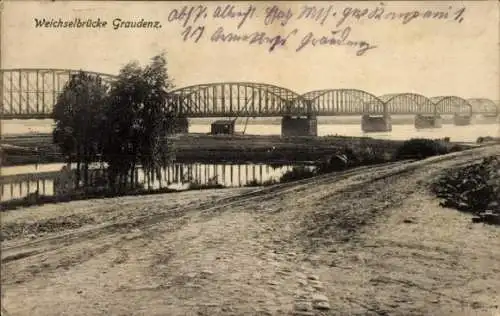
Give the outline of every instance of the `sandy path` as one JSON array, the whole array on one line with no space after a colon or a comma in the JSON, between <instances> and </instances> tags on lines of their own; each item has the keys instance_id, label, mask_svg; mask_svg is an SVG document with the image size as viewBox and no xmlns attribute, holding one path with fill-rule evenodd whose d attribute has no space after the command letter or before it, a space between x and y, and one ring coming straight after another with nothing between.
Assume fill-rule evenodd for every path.
<instances>
[{"instance_id":1,"label":"sandy path","mask_svg":"<svg viewBox=\"0 0 500 316\"><path fill-rule=\"evenodd\" d=\"M31 242L13 233L8 241L2 242L2 303L11 315L292 315L294 311L299 315L481 315L493 315L500 296L500 228L469 223L470 217L453 210L442 209L426 189L426 182L444 168L466 163L492 153L500 153L500 146L492 146L405 165L385 166L306 180L300 184L238 197L228 196L245 193L228 190L192 193L191 197L131 197L126 199L117 207L116 201L92 201L94 222L73 229L74 239L62 238L46 239L64 233L57 231L40 236L34 231ZM45 220L52 217L45 206L2 217L2 226ZM95 230L101 233L87 235L78 233L78 229L95 228L98 223L112 224L118 220L133 223L125 229ZM65 204L68 211L52 212L58 216L85 214L86 202L74 202ZM147 222L135 220L145 211L163 215ZM166 217L167 210L180 208L184 211ZM124 212L117 218L114 212ZM206 204L206 197L214 201Z\"/></svg>"}]
</instances>

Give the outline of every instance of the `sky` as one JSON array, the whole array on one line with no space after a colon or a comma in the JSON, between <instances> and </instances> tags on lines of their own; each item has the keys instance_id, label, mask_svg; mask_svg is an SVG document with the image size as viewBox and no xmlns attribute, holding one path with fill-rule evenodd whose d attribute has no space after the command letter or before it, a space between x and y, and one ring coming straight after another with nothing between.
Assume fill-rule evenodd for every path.
<instances>
[{"instance_id":1,"label":"sky","mask_svg":"<svg viewBox=\"0 0 500 316\"><path fill-rule=\"evenodd\" d=\"M247 81L273 84L291 89L299 93L320 89L352 88L368 91L377 95L402 92L413 92L428 96L455 95L466 98L483 97L500 100L500 76L499 72L500 54L499 25L500 5L498 1L387 2L382 5L378 2L315 2L317 8L332 6L338 16L332 16L322 25L316 22L296 19L305 5L313 5L309 2L198 2L139 2L75 1L63 2L7 1L4 5L2 16L1 68L49 68L80 69L115 74L129 61L136 60L143 64L156 54L165 50L169 66L169 71L177 87L213 82L234 81ZM404 25L399 21L381 21L348 19L337 28L338 18L347 7L373 9L378 6L386 11L401 12L416 10L441 10L454 12L465 6L461 24L451 18L445 21L416 19ZM240 33L265 32L273 35L295 33L285 45L269 53L268 46L250 45L246 43L214 43L209 40L218 27L223 27L225 33ZM357 57L355 48L343 46L308 46L297 52L296 48L310 31L316 37L331 36L331 31L342 30L350 26L349 40L369 42L377 47ZM202 17L192 26L205 26L205 31L198 43L183 41L181 33L184 29L179 21L168 21L175 11L187 4L191 6L207 6L207 18ZM35 18L72 20L76 18L108 21L107 27L99 29L49 28L35 28ZM236 11L245 10L251 5L256 7L254 16L246 21L242 28L237 29L238 19L213 19L215 7L233 3ZM159 21L161 29L112 29L112 21L117 18L134 21L143 20ZM284 11L292 10L292 18L283 26L277 21L265 26L265 10L275 4Z\"/></svg>"}]
</instances>

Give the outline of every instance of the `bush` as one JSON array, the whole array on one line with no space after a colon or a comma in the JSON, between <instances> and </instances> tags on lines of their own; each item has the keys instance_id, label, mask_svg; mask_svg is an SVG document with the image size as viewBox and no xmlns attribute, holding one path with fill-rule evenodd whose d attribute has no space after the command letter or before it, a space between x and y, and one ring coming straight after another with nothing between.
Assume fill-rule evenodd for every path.
<instances>
[{"instance_id":1,"label":"bush","mask_svg":"<svg viewBox=\"0 0 500 316\"><path fill-rule=\"evenodd\" d=\"M303 166L298 166L300 167L295 167L291 170L285 173L280 177L280 181L281 183L294 181L298 180L312 177L316 175L315 171Z\"/></svg>"},{"instance_id":2,"label":"bush","mask_svg":"<svg viewBox=\"0 0 500 316\"><path fill-rule=\"evenodd\" d=\"M330 157L324 162L318 165L318 173L320 174L338 171L346 170L351 163L346 155L338 154L340 155L334 155Z\"/></svg>"},{"instance_id":3,"label":"bush","mask_svg":"<svg viewBox=\"0 0 500 316\"><path fill-rule=\"evenodd\" d=\"M447 145L443 141L426 139L411 139L404 142L398 149L395 154L395 159L422 159L433 156L445 154L450 152Z\"/></svg>"},{"instance_id":4,"label":"bush","mask_svg":"<svg viewBox=\"0 0 500 316\"><path fill-rule=\"evenodd\" d=\"M442 206L455 208L455 209L476 214L480 214L485 211L489 211L500 215L500 160L495 155L484 159L481 163L465 167L450 171L436 181L433 185L432 189L437 196L443 199Z\"/></svg>"},{"instance_id":5,"label":"bush","mask_svg":"<svg viewBox=\"0 0 500 316\"><path fill-rule=\"evenodd\" d=\"M452 152L456 152L461 151L466 149L467 147L459 145L454 145L450 147L449 150L450 154Z\"/></svg>"},{"instance_id":6,"label":"bush","mask_svg":"<svg viewBox=\"0 0 500 316\"><path fill-rule=\"evenodd\" d=\"M387 152L387 150L383 148L378 148L371 146L367 146L359 149L356 152L350 148L346 147L337 153L330 156L325 160L318 164L317 174L321 174L326 173L342 171L364 165L368 165L387 162L391 160L391 154Z\"/></svg>"},{"instance_id":7,"label":"bush","mask_svg":"<svg viewBox=\"0 0 500 316\"><path fill-rule=\"evenodd\" d=\"M476 142L480 144L480 143L496 141L500 141L500 138L490 137L492 136L488 136L484 137L479 137Z\"/></svg>"}]
</instances>

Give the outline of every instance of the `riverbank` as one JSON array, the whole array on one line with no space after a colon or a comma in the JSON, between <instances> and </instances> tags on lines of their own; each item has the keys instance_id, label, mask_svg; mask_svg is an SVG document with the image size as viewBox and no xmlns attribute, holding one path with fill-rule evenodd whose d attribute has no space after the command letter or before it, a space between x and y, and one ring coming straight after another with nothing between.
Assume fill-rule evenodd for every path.
<instances>
[{"instance_id":1,"label":"riverbank","mask_svg":"<svg viewBox=\"0 0 500 316\"><path fill-rule=\"evenodd\" d=\"M205 143L198 141L196 146L204 146L207 152L192 150L183 146L182 142L189 144L189 139L183 138L178 146L186 150L178 151L179 159L186 159L190 161L211 162L231 155L232 160L239 159L238 161L250 161L254 159L259 162L270 159L281 160L289 160L290 152L279 155L279 150L267 154L273 147L282 146L274 143L282 143L279 125L250 125L246 128L240 127L236 134L244 140L246 136L259 141L259 147L252 146L251 142L244 143L240 146L232 142L232 149L225 145L226 151L217 156L217 151L226 144L222 142L215 143L210 139ZM450 137L452 142L460 141L467 142L476 142L479 136L500 136L499 125L491 124L478 124L467 126L444 125L442 128L417 130L412 124L406 125L393 125L393 132L363 134L359 127L354 125L323 125L319 124L317 129L321 139L335 135L349 135L353 138L361 138L368 136L379 139L403 141L412 138L428 138L432 139ZM0 145L3 149L3 166L8 166L44 163L63 162L57 147L52 144L52 134L38 134L34 133L21 135L4 135L0 141ZM192 137L210 136L206 133L211 129L209 125L191 125L190 129ZM294 142L309 142L309 138L296 138ZM218 138L226 140L223 136ZM8 144L12 147L7 148Z\"/></svg>"},{"instance_id":2,"label":"riverbank","mask_svg":"<svg viewBox=\"0 0 500 316\"><path fill-rule=\"evenodd\" d=\"M2 306L13 315L108 315L136 313L167 315L288 315L301 309L315 315L494 315L500 303L500 231L498 227L471 223L471 215L440 207L439 201L428 189L432 180L452 167L471 164L487 156L500 153L500 145L478 148L410 163L397 163L381 167L364 168L310 179L298 183L260 189L229 189L73 202L2 213L2 232L9 232L9 240L2 243Z\"/></svg>"},{"instance_id":3,"label":"riverbank","mask_svg":"<svg viewBox=\"0 0 500 316\"><path fill-rule=\"evenodd\" d=\"M321 116L317 117L318 124L352 125L359 125L361 122L361 116ZM244 124L253 125L280 125L282 118L280 117L240 117L236 119L236 125L246 125ZM7 135L15 124L25 125L30 128L36 128L39 124L36 122L44 122L48 127L54 122L48 118L43 120L5 120L0 122L7 126ZM391 116L391 122L395 125L401 125L414 124L415 116L413 115L398 115L396 114ZM228 119L226 118L190 118L189 121L190 125L193 124L209 125L219 119ZM445 124L453 124L453 115L442 115L442 122ZM484 118L480 116L476 118L479 123L491 121L491 118Z\"/></svg>"},{"instance_id":4,"label":"riverbank","mask_svg":"<svg viewBox=\"0 0 500 316\"><path fill-rule=\"evenodd\" d=\"M203 134L182 134L168 139L175 153L176 160L186 163L207 163L222 162L245 163L245 162L286 164L311 161L317 160L336 153L346 146L359 150L371 148L375 151L382 151L390 155L401 145L403 141L384 140L365 137L326 136L320 137L293 137L285 138L273 135L266 136L254 135L221 135L215 136ZM27 136L7 136L2 140L3 160L3 166L15 166L29 164L42 163L65 162L59 150L52 142L50 135Z\"/></svg>"},{"instance_id":5,"label":"riverbank","mask_svg":"<svg viewBox=\"0 0 500 316\"><path fill-rule=\"evenodd\" d=\"M259 151L250 151L252 162L247 161L239 162L242 154L233 157L235 151L234 147L251 140L254 147L268 145L270 137L261 137L261 143L250 137L221 136L216 139L221 142L220 149L214 150L218 158L213 164L188 163L186 158L180 163L172 163L161 170L161 177L152 181L139 180L142 171L140 166L135 170L134 183L130 183L118 192L107 185L106 169L97 169L89 174L88 184L70 192L63 196L53 196L56 189L53 185L60 174L59 170L5 175L0 178L0 189L7 197L0 205L0 209L5 210L49 203L54 203L93 198L105 198L113 196L138 195L173 192L181 190L224 187L269 185L297 180L332 172L337 172L364 166L407 160L422 159L430 156L441 155L455 151L466 150L467 146L452 144L444 140L414 139L400 143L392 141L385 143L379 140L344 137L333 137L337 145L328 147L329 155L320 149L315 151L317 157L309 152L323 142L333 140L329 138L320 139L311 137L304 148L296 155L297 144L289 139L275 138L282 141L280 150L268 149L264 152L268 157L259 156ZM201 135L177 135L176 140L190 150L194 147L198 150L208 143L214 142L213 136ZM272 155L283 155L290 146L292 150L288 159L275 160L267 159ZM254 162L256 157L267 158L263 163ZM203 159L210 160L206 150L201 150L205 155ZM16 170L4 169L7 173ZM189 140L182 141L183 136ZM197 141L202 143L197 147ZM226 151L228 156L222 156ZM185 153L182 148L178 151ZM194 158L187 153L187 157ZM237 180L233 177L237 174ZM305 161L299 159L310 159ZM27 188L24 192L23 187Z\"/></svg>"}]
</instances>

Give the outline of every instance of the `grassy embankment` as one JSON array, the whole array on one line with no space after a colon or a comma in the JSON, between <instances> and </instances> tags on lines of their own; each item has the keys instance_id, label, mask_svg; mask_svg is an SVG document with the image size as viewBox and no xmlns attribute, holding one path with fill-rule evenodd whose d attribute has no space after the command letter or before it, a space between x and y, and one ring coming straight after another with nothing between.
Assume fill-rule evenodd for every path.
<instances>
[{"instance_id":1,"label":"grassy embankment","mask_svg":"<svg viewBox=\"0 0 500 316\"><path fill-rule=\"evenodd\" d=\"M325 136L321 137L295 137L283 138L279 136L236 135L232 136L214 136L203 134L187 134L172 138L173 147L176 153L176 160L185 163L219 163L223 162L240 163L252 162L256 163L285 164L299 163L321 159L328 155L336 154L340 148L347 146L354 148L370 147L380 149L390 156L403 141L395 141L375 139L364 137ZM48 135L10 137L2 140L3 149L2 166L8 166L41 163L63 162L63 157Z\"/></svg>"},{"instance_id":2,"label":"grassy embankment","mask_svg":"<svg viewBox=\"0 0 500 316\"><path fill-rule=\"evenodd\" d=\"M283 138L279 136L247 136L243 135L227 136L213 136L202 134L189 134L178 136L172 139L173 147L176 153L176 159L185 163L197 162L204 163L219 163L223 162L240 163L250 162L259 163L289 163L305 161L312 161L337 152L338 148L347 145L355 147L371 146L381 148L390 153L393 148L401 143L401 141L376 140L371 138L339 137L335 136L315 137L299 137ZM17 137L7 138L3 141L4 149L3 166L8 166L39 163L64 162L58 148L52 142L52 138L45 136L36 136L34 137Z\"/></svg>"},{"instance_id":3,"label":"grassy embankment","mask_svg":"<svg viewBox=\"0 0 500 316\"><path fill-rule=\"evenodd\" d=\"M299 166L284 174L278 182L268 181L261 183L256 182L249 185L266 185L294 181L327 173L341 171L362 166L384 163L392 161L423 159L433 156L446 154L451 152L465 150L467 146L454 145L443 140L417 139L412 139L407 141L401 142L397 145L392 147L390 151L386 149L382 149L376 145L354 146L346 146L337 153L317 162L314 168Z\"/></svg>"},{"instance_id":4,"label":"grassy embankment","mask_svg":"<svg viewBox=\"0 0 500 316\"><path fill-rule=\"evenodd\" d=\"M339 138L326 137L322 140L310 138L306 144L299 145L295 142L285 141L279 145L280 150L273 150L281 154L286 153L291 155L289 159L298 159L292 155L299 152L302 159L313 160L313 167L296 167L282 176L279 181L253 182L246 186L260 186L293 181L327 173L345 170L361 166L408 159L420 159L435 155L443 154L453 151L465 149L465 147L451 144L441 140L433 140L417 139L404 142L387 141L349 137ZM8 201L0 204L3 209L11 209L31 205L84 199L125 195L135 195L172 192L176 190L166 188L154 190L145 189L141 187L136 187L128 191L111 193L106 190L95 190L95 188L84 189L62 199L50 196L31 195L23 199ZM213 188L223 188L219 183L208 184L192 183L187 190L193 190ZM233 145L226 136L226 140L218 139L226 144L225 149L234 149L235 144L240 143L233 139ZM313 150L323 143L322 141L330 145L322 148L326 150ZM203 139L209 136L201 136L197 139L205 143ZM251 143L255 146L259 145L259 141ZM253 140L249 136L247 140ZM331 145L335 141L336 146ZM302 151L297 149L301 147Z\"/></svg>"}]
</instances>

